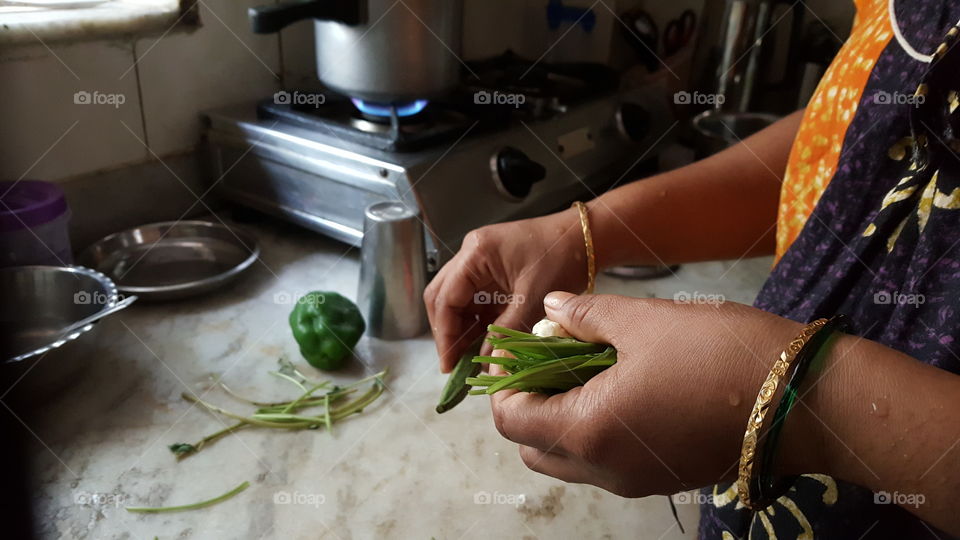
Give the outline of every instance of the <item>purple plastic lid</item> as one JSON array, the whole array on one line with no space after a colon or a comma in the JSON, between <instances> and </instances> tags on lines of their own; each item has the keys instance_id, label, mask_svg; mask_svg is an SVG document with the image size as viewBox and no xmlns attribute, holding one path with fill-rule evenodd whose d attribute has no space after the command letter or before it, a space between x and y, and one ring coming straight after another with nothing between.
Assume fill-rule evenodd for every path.
<instances>
[{"instance_id":1,"label":"purple plastic lid","mask_svg":"<svg viewBox=\"0 0 960 540\"><path fill-rule=\"evenodd\" d=\"M55 219L67 212L68 208L63 190L57 185L49 182L30 180L24 180L19 182L5 181L0 183L0 233L4 232L42 225Z\"/></svg>"}]
</instances>

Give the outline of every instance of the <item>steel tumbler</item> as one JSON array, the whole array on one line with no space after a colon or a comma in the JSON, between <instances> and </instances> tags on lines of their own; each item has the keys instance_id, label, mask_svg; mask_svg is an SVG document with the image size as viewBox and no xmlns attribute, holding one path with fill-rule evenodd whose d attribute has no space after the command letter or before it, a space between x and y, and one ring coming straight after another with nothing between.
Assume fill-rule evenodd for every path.
<instances>
[{"instance_id":1,"label":"steel tumbler","mask_svg":"<svg viewBox=\"0 0 960 540\"><path fill-rule=\"evenodd\" d=\"M412 338L423 334L429 328L423 298L427 275L424 230L417 211L398 201L383 201L368 206L365 211L364 234L361 247L361 269L358 294L358 303L367 323L367 332L369 336L390 340Z\"/></svg>"}]
</instances>

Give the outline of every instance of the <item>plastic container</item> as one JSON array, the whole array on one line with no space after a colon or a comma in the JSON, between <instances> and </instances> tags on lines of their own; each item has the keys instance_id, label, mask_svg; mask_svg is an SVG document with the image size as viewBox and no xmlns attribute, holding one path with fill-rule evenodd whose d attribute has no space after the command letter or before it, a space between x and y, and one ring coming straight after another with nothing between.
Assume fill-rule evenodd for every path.
<instances>
[{"instance_id":1,"label":"plastic container","mask_svg":"<svg viewBox=\"0 0 960 540\"><path fill-rule=\"evenodd\" d=\"M68 228L70 213L63 190L56 184L40 181L23 180L16 182L0 182L0 266L41 265L67 265L73 262Z\"/></svg>"}]
</instances>

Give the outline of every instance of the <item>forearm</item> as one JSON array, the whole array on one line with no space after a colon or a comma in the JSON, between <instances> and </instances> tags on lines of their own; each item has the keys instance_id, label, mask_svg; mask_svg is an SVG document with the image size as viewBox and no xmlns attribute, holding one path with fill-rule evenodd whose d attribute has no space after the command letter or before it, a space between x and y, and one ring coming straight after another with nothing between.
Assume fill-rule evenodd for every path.
<instances>
[{"instance_id":1,"label":"forearm","mask_svg":"<svg viewBox=\"0 0 960 540\"><path fill-rule=\"evenodd\" d=\"M925 364L878 343L845 335L832 347L822 374L813 374L808 393L802 399L796 424L786 426L785 436L793 439L784 448L790 448L786 467L796 472L823 472L843 480L900 497L893 501L933 525L953 534L960 534L960 513L956 512L955 498L960 488L960 376ZM809 451L822 446L822 453Z\"/></svg>"},{"instance_id":2,"label":"forearm","mask_svg":"<svg viewBox=\"0 0 960 540\"><path fill-rule=\"evenodd\" d=\"M627 264L675 263L755 256L772 253L775 241L775 223L781 183L791 146L802 117L802 111L798 111L737 145L697 163L618 188L590 202L589 208L599 267Z\"/></svg>"}]
</instances>

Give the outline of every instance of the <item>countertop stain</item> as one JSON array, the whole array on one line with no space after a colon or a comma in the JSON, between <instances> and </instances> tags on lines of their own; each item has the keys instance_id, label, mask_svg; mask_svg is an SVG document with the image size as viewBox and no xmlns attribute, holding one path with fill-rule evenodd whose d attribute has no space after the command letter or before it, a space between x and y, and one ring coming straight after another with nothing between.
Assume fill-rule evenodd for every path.
<instances>
[{"instance_id":1,"label":"countertop stain","mask_svg":"<svg viewBox=\"0 0 960 540\"><path fill-rule=\"evenodd\" d=\"M548 494L541 498L540 504L535 506L528 501L516 509L521 513L528 519L543 517L550 521L556 517L563 509L562 499L565 493L565 486L555 486L548 489Z\"/></svg>"}]
</instances>

